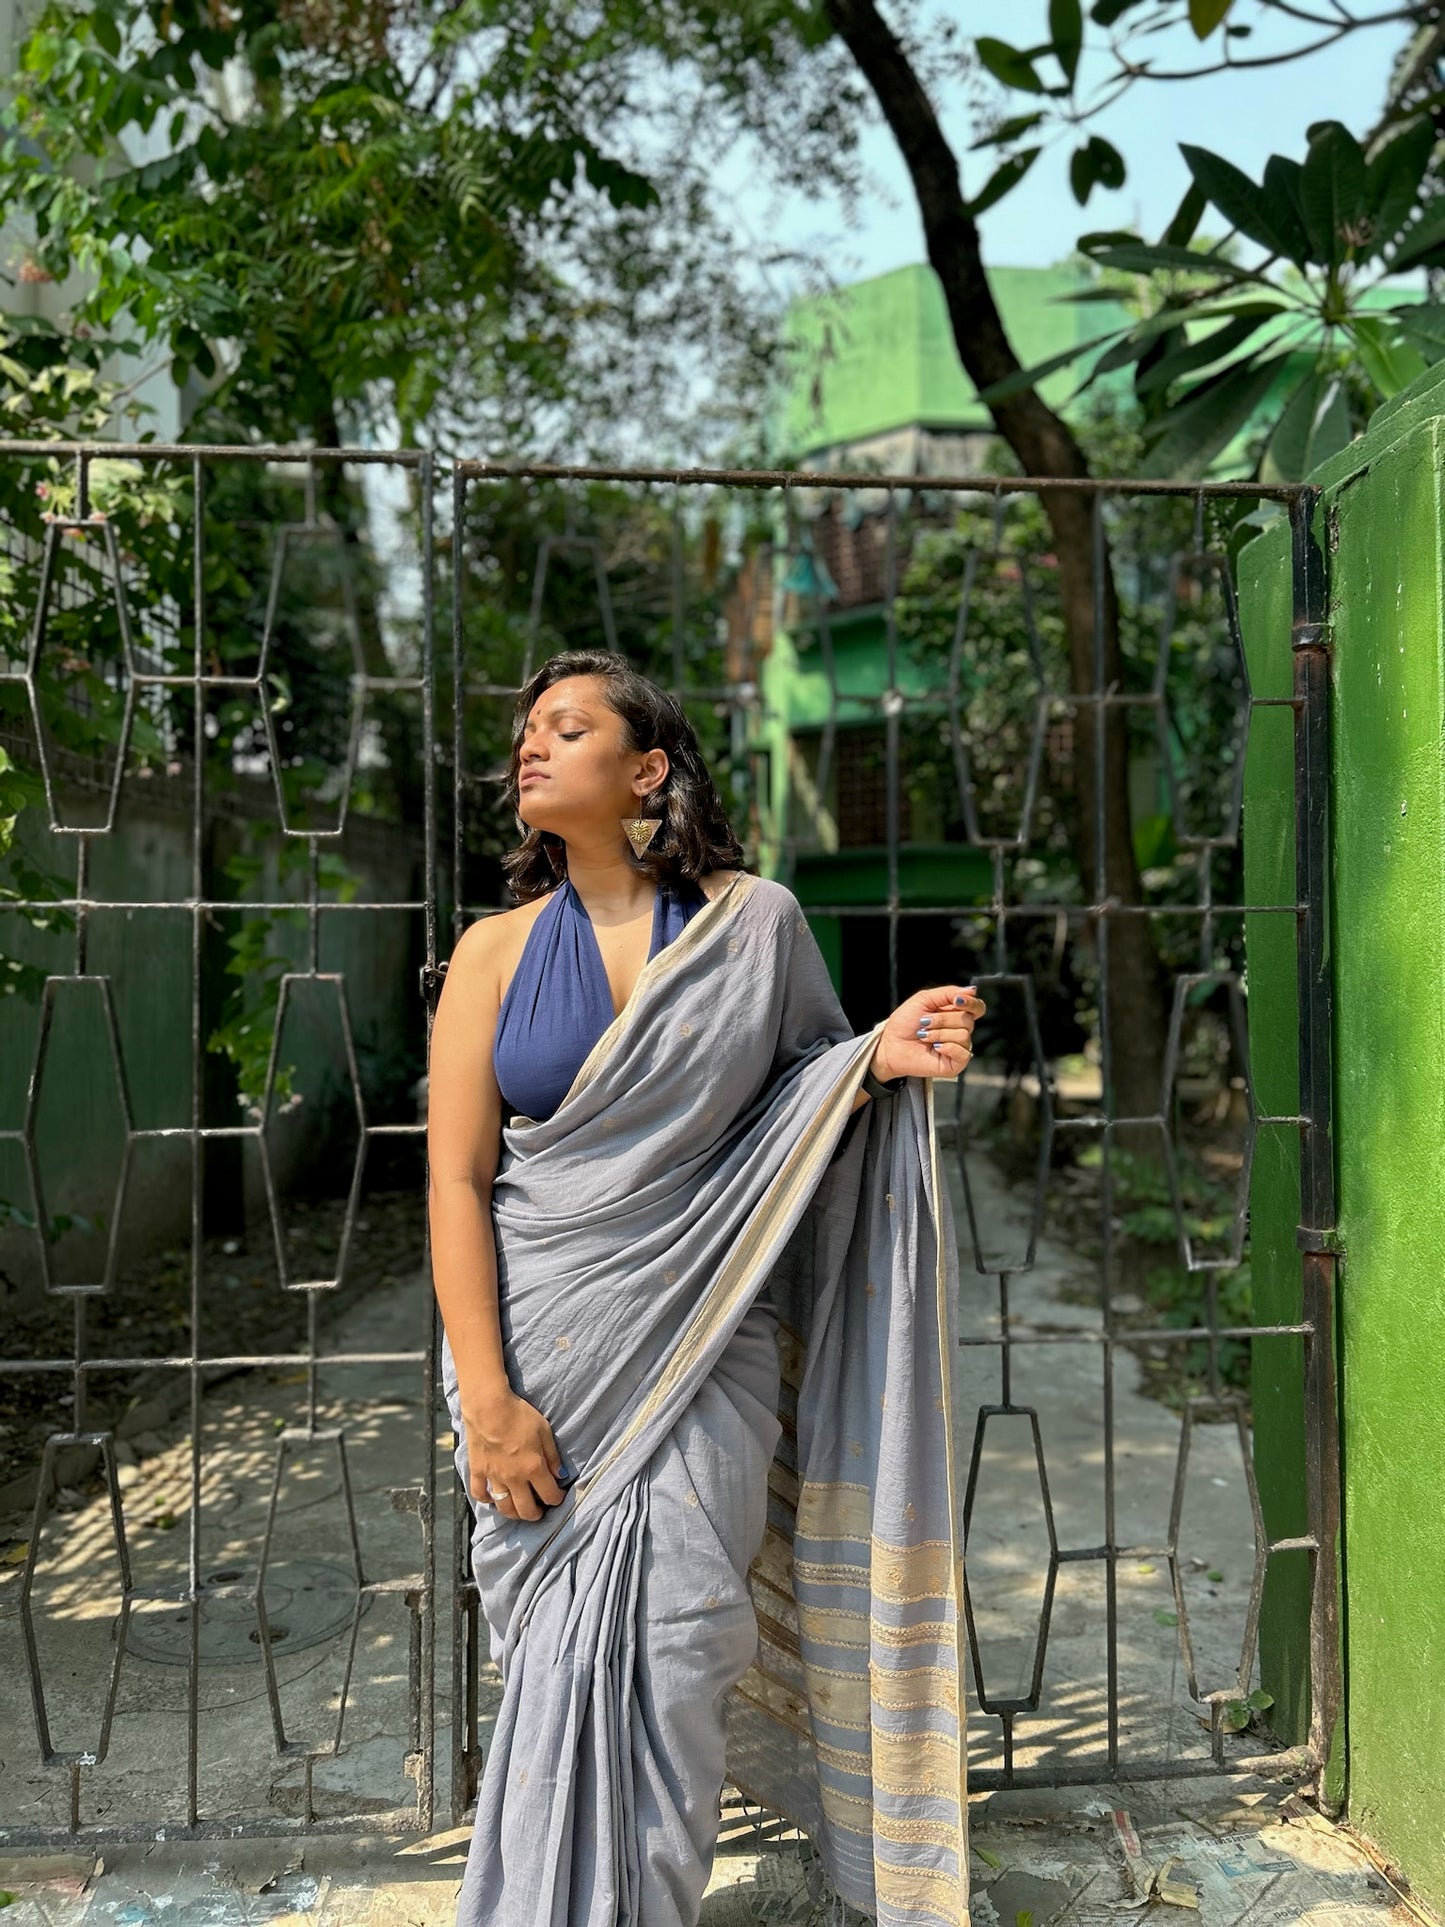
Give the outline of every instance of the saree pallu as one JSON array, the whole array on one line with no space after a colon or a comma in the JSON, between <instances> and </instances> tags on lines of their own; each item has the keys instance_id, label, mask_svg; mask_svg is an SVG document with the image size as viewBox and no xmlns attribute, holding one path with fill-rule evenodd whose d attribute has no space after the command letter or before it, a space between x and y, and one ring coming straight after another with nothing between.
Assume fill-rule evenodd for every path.
<instances>
[{"instance_id":1,"label":"saree pallu","mask_svg":"<svg viewBox=\"0 0 1445 1927\"><path fill-rule=\"evenodd\" d=\"M695 1927L716 1841L723 1776L812 1837L838 1895L888 1927L964 1927L968 1912L960 1546L952 1426L957 1260L950 1210L938 1171L930 1080L916 1078L849 1115L880 1030L854 1037L797 900L783 885L740 871L643 970L625 1007L599 1039L552 1118L507 1123L492 1200L505 1357L513 1387L545 1415L576 1482L538 1522L516 1522L474 1504L473 1567L503 1684L459 1905L459 1927ZM468 1461L452 1360L444 1344L443 1371L464 1488Z\"/></svg>"}]
</instances>

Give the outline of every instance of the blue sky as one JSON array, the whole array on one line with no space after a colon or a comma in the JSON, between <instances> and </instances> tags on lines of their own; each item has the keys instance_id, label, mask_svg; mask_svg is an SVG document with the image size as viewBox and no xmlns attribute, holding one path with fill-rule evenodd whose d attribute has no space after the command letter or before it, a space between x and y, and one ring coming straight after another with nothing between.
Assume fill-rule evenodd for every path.
<instances>
[{"instance_id":1,"label":"blue sky","mask_svg":"<svg viewBox=\"0 0 1445 1927\"><path fill-rule=\"evenodd\" d=\"M1306 129L1315 120L1338 119L1363 136L1378 114L1390 65L1402 43L1399 25L1367 29L1297 63L1182 82L1139 84L1090 126L1113 141L1125 156L1130 178L1117 193L1095 192L1086 209L1079 208L1067 184L1069 141L1044 151L1021 186L982 218L985 260L997 266L1047 265L1068 256L1079 233L1098 228L1139 226L1148 238L1158 238L1189 182L1177 144L1183 140L1222 152L1257 179L1270 152L1303 156ZM850 228L841 208L827 199L774 202L741 171L732 199L749 232L782 245L823 245L837 281L857 279L924 259L923 241L910 186L887 131L873 129L864 148L871 178L857 225ZM952 0L951 10L964 32L1002 32L1022 47L1043 40L1044 0ZM957 152L966 149L973 132L962 84L938 103ZM1154 42L1161 65L1197 65L1205 55L1187 31ZM977 192L992 171L989 153L965 154L965 191ZM1278 33L1249 42L1250 49L1267 53L1282 40ZM1022 111L1028 100L1015 94L1011 111Z\"/></svg>"}]
</instances>

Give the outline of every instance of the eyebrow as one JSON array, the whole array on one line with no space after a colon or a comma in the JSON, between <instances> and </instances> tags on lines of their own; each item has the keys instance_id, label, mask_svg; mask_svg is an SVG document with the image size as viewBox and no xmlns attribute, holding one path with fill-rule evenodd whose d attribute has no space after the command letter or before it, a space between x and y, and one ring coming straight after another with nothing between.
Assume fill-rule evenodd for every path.
<instances>
[{"instance_id":1,"label":"eyebrow","mask_svg":"<svg viewBox=\"0 0 1445 1927\"><path fill-rule=\"evenodd\" d=\"M591 713L574 702L565 702L545 713L552 721L568 716L575 716L585 721L592 721ZM530 726L534 718L528 717L526 726Z\"/></svg>"}]
</instances>

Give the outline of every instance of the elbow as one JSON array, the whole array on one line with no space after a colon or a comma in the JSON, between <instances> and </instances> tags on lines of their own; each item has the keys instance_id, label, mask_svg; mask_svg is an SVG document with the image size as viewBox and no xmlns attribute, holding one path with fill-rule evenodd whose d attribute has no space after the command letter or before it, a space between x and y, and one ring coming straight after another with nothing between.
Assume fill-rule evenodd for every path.
<instances>
[{"instance_id":1,"label":"elbow","mask_svg":"<svg viewBox=\"0 0 1445 1927\"><path fill-rule=\"evenodd\" d=\"M450 1172L433 1168L428 1171L428 1199L433 1206L453 1203L459 1198L490 1206L492 1186L490 1174L473 1171L465 1172Z\"/></svg>"}]
</instances>

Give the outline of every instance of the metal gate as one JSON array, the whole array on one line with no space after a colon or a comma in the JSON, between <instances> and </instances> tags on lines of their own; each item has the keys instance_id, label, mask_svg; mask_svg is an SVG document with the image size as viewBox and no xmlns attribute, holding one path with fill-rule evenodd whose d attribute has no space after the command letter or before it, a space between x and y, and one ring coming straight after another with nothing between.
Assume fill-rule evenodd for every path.
<instances>
[{"instance_id":1,"label":"metal gate","mask_svg":"<svg viewBox=\"0 0 1445 1927\"><path fill-rule=\"evenodd\" d=\"M24 856L0 897L0 968L13 982L0 1061L0 1257L18 1309L0 1366L10 1458L0 1482L0 1640L35 1736L6 1779L11 1841L428 1828L471 1802L494 1678L482 1656L462 1494L451 1472L419 1205L426 1021L455 935L501 900L499 857L515 833L496 805L515 690L551 649L587 640L622 649L686 701L752 859L798 891L859 1028L927 981L976 981L990 1006L978 1062L940 1105L960 1232L974 1786L1324 1765L1340 1715L1328 970L1325 943L1328 699L1323 570L1311 490L849 474L438 465L423 451L0 444L1 817L19 803ZM1274 503L1293 526L1290 690L1254 692L1229 562L1239 516ZM1245 916L1295 931L1299 1098L1262 1111L1251 1081L1242 971ZM1291 710L1293 873L1275 901L1247 902L1239 852L1246 729L1271 707ZM1259 1317L1245 1285L1255 1142L1298 1187L1296 1309ZM1158 1101L1118 1108L1119 1035L1140 1056L1110 939L1131 922L1149 936L1159 1066ZM1065 621L1040 491L1080 493L1093 513L1093 678ZM1122 741L1129 816L1099 780ZM1261 1491L1253 1439L1265 1418L1279 1447ZM1130 876L1110 873L1119 822L1130 832ZM1257 1687L1261 1615L1276 1697Z\"/></svg>"}]
</instances>

